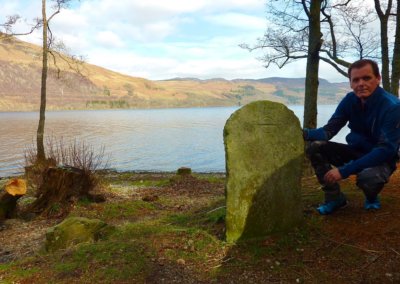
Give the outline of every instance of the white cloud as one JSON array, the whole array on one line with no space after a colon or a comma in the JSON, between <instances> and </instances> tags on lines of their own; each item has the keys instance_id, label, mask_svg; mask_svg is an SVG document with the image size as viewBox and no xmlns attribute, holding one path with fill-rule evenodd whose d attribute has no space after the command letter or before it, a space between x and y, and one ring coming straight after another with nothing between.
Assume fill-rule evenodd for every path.
<instances>
[{"instance_id":1,"label":"white cloud","mask_svg":"<svg viewBox=\"0 0 400 284\"><path fill-rule=\"evenodd\" d=\"M244 14L238 13L226 13L224 14L215 15L207 17L210 21L216 24L231 27L247 30L263 30L266 28L267 20L263 17L252 16Z\"/></svg>"},{"instance_id":2,"label":"white cloud","mask_svg":"<svg viewBox=\"0 0 400 284\"><path fill-rule=\"evenodd\" d=\"M56 37L64 42L73 54L86 56L90 63L131 75L152 79L166 79L176 77L198 77L202 79L221 77L228 79L241 78L262 78L274 76L305 77L305 62L293 63L283 70L273 66L266 70L256 58L260 54L256 52L251 53L238 47L240 43L252 43L263 34L267 24L264 11L265 0L199 0L195 1L181 0L162 1L158 0L84 0L68 9L64 9L54 17L52 29ZM30 19L40 14L40 1L16 0L12 1L0 0L1 7L0 16L10 14L14 11L22 13L25 18ZM321 63L321 77L336 78L336 72ZM23 39L41 45L41 32L37 31Z\"/></svg>"},{"instance_id":3,"label":"white cloud","mask_svg":"<svg viewBox=\"0 0 400 284\"><path fill-rule=\"evenodd\" d=\"M59 14L54 17L52 21L52 23L57 30L58 32L65 33L78 33L82 30L87 29L89 25L88 22L88 18L85 17L85 15L77 13L75 11L67 9L62 9Z\"/></svg>"},{"instance_id":4,"label":"white cloud","mask_svg":"<svg viewBox=\"0 0 400 284\"><path fill-rule=\"evenodd\" d=\"M102 32L98 32L95 38L97 43L105 47L114 48L119 48L124 47L124 42L120 39L118 35L113 32L109 31L100 31Z\"/></svg>"}]
</instances>

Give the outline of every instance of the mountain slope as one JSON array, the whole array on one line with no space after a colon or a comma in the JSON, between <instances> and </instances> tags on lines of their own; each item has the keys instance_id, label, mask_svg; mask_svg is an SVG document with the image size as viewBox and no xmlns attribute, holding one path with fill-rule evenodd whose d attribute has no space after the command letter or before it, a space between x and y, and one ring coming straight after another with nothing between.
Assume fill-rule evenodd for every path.
<instances>
[{"instance_id":1,"label":"mountain slope","mask_svg":"<svg viewBox=\"0 0 400 284\"><path fill-rule=\"evenodd\" d=\"M53 64L49 66L47 110L72 109L141 108L182 107L209 106L222 106L241 105L256 100L266 99L291 104L301 104L304 100L304 79L272 78L253 80L242 79L232 80L219 79L201 80L194 78L176 78L168 80L154 81L128 76L93 65L85 63L80 66L82 76L71 70L65 62L58 61L62 71L59 78ZM0 111L22 111L35 110L39 109L41 66L41 50L38 46L14 39L0 41ZM336 103L345 93L348 87L346 83L333 84L321 79L320 98L318 103Z\"/></svg>"}]
</instances>

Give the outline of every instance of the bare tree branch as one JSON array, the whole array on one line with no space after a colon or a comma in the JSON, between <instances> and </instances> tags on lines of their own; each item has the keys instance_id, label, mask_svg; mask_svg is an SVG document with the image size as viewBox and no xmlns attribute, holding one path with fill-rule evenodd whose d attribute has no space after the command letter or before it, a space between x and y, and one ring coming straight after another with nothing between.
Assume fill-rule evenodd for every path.
<instances>
[{"instance_id":1,"label":"bare tree branch","mask_svg":"<svg viewBox=\"0 0 400 284\"><path fill-rule=\"evenodd\" d=\"M320 59L325 62L332 66L336 70L342 75L348 78L348 76L347 72L340 68L338 64L337 64L333 61L321 56L320 55Z\"/></svg>"}]
</instances>

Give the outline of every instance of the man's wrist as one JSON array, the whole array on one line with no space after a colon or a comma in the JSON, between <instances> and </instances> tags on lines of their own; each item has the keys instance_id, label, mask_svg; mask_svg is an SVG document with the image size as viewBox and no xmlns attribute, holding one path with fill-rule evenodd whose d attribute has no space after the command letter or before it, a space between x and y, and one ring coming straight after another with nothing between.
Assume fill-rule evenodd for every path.
<instances>
[{"instance_id":1,"label":"man's wrist","mask_svg":"<svg viewBox=\"0 0 400 284\"><path fill-rule=\"evenodd\" d=\"M303 134L303 139L307 141L308 139L308 135L309 137L308 133L308 129L306 128L305 128L302 130Z\"/></svg>"}]
</instances>

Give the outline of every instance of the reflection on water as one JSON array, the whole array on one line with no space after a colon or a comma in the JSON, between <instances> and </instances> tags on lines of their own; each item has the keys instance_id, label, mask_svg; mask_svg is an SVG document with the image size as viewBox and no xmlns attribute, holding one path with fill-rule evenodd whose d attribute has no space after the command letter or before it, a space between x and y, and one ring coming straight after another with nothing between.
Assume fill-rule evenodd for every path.
<instances>
[{"instance_id":1,"label":"reflection on water","mask_svg":"<svg viewBox=\"0 0 400 284\"><path fill-rule=\"evenodd\" d=\"M47 112L45 134L60 137L67 141L76 139L90 143L97 149L104 145L106 153L111 155L111 167L118 170L173 171L182 166L187 166L198 172L225 172L225 158L223 142L223 128L227 119L238 107L218 107L211 108L160 109L154 110L124 110ZM38 119L38 113L0 113L0 178L22 172L24 149L28 146L34 144ZM334 110L334 106L320 106L319 111L319 125L323 125ZM292 106L291 108L302 122L302 106ZM344 141L342 133L336 140Z\"/></svg>"}]
</instances>

